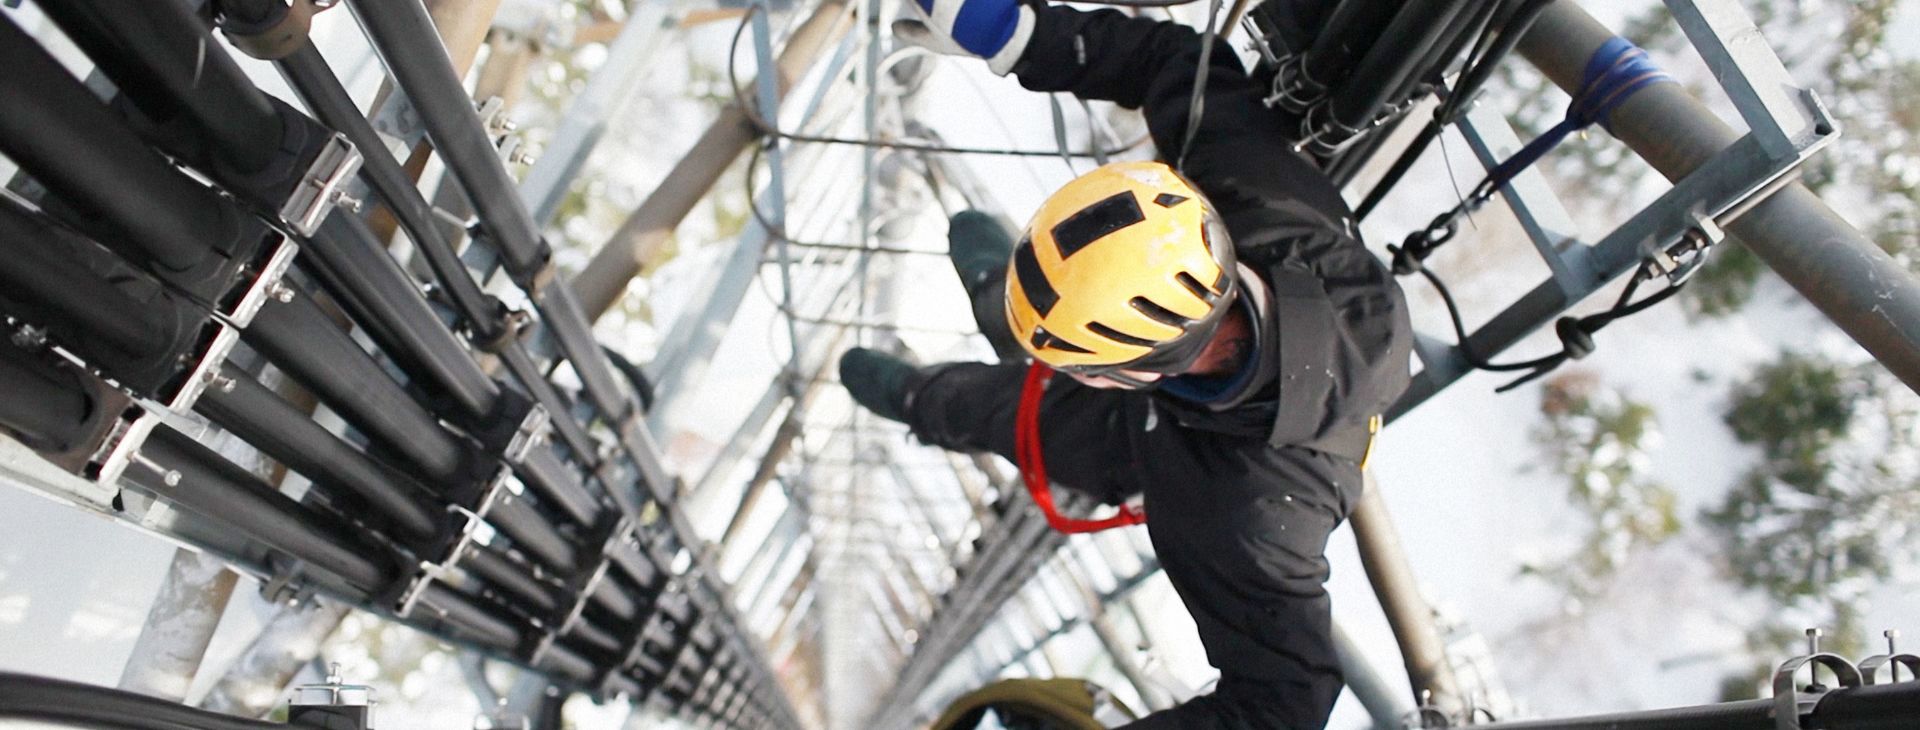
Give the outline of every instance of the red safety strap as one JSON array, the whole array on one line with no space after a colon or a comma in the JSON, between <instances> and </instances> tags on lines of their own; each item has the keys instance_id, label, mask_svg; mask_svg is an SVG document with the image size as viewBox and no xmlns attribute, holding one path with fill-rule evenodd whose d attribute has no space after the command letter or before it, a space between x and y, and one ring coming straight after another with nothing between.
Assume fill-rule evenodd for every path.
<instances>
[{"instance_id":1,"label":"red safety strap","mask_svg":"<svg viewBox=\"0 0 1920 730\"><path fill-rule=\"evenodd\" d=\"M1054 371L1035 360L1027 373L1016 415L1015 453L1018 467L1030 495L1054 529L1067 534L1096 532L1116 527L1145 524L1147 518L1144 511L1131 505L1121 505L1115 515L1103 519L1093 520L1068 518L1059 513L1054 501L1044 464L1038 426L1040 405L1047 384Z\"/></svg>"}]
</instances>

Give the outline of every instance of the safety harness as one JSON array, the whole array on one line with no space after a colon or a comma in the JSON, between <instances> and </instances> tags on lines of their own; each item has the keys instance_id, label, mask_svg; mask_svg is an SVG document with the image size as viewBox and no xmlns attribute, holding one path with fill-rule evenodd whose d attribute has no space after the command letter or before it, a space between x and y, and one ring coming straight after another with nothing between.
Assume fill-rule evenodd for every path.
<instances>
[{"instance_id":1,"label":"safety harness","mask_svg":"<svg viewBox=\"0 0 1920 730\"><path fill-rule=\"evenodd\" d=\"M1015 434L1016 462L1027 491L1052 528L1066 534L1091 533L1113 528L1145 524L1148 517L1143 508L1128 504L1121 504L1114 515L1098 519L1069 518L1060 513L1054 499L1045 466L1039 430L1039 412L1042 399L1054 370L1035 360L1027 371L1016 413ZM1363 470L1367 468L1382 419L1376 415L1369 418L1363 430L1354 433L1350 430L1343 431L1338 438L1343 456L1355 459Z\"/></svg>"},{"instance_id":2,"label":"safety harness","mask_svg":"<svg viewBox=\"0 0 1920 730\"><path fill-rule=\"evenodd\" d=\"M1039 433L1039 415L1041 400L1054 371L1040 362L1035 360L1028 368L1016 414L1015 443L1016 462L1028 492L1045 517L1049 525L1060 532L1070 534L1095 532L1116 527L1145 524L1145 511L1132 505L1121 505L1115 515L1101 519L1079 519L1067 517L1059 513L1046 472Z\"/></svg>"}]
</instances>

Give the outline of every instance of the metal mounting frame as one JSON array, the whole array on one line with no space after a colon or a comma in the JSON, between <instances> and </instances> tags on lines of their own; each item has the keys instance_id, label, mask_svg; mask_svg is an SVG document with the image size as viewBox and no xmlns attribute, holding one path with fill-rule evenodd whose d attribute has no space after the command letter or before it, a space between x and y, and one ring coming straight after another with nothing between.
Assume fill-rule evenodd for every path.
<instances>
[{"instance_id":1,"label":"metal mounting frame","mask_svg":"<svg viewBox=\"0 0 1920 730\"><path fill-rule=\"evenodd\" d=\"M1796 86L1736 0L1665 0L1667 4L1752 129L1599 240L1591 243L1580 240L1566 209L1537 169L1528 168L1499 190L1552 275L1469 335L1475 351L1489 357L1500 353L1646 260L1662 260L1689 238L1716 240L1725 216L1770 191L1837 136L1838 126L1813 91ZM1402 415L1472 371L1458 345L1417 332L1415 351L1423 366L1408 391L1390 410L1389 419ZM1457 126L1480 162L1490 170L1522 147L1518 137L1499 112L1483 107L1471 111Z\"/></svg>"}]
</instances>

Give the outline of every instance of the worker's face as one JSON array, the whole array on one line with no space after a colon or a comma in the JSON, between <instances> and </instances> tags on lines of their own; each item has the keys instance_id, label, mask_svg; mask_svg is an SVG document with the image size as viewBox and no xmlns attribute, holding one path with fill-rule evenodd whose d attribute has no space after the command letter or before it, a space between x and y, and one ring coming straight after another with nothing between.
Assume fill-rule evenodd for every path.
<instances>
[{"instance_id":1,"label":"worker's face","mask_svg":"<svg viewBox=\"0 0 1920 730\"><path fill-rule=\"evenodd\" d=\"M1099 389L1139 390L1149 387L1165 376L1161 373L1130 370L1119 370L1116 377L1105 375L1091 375L1068 372L1069 375L1082 384Z\"/></svg>"}]
</instances>

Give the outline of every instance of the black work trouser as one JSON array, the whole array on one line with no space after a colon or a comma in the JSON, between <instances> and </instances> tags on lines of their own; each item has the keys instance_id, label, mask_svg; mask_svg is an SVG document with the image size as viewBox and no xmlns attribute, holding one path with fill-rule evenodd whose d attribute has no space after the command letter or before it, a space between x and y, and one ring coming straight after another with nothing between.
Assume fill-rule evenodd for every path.
<instances>
[{"instance_id":1,"label":"black work trouser","mask_svg":"<svg viewBox=\"0 0 1920 730\"><path fill-rule=\"evenodd\" d=\"M1209 660L1222 674L1215 692L1145 719L1129 728L1323 728L1343 684L1331 636L1330 602L1323 586L1330 572L1324 554L1327 538L1361 495L1362 478L1355 462L1304 448L1270 446L1263 440L1180 426L1148 393L1094 389L1057 375L1042 400L1039 429L1044 462L1054 483L1114 505L1136 494L1144 495L1149 534L1162 568L1194 618ZM906 413L914 434L928 443L960 451L990 451L1013 460L1016 411L1026 369L1024 362L964 363L929 367ZM979 298L999 296L999 287L970 285L977 313L999 311Z\"/></svg>"}]
</instances>

